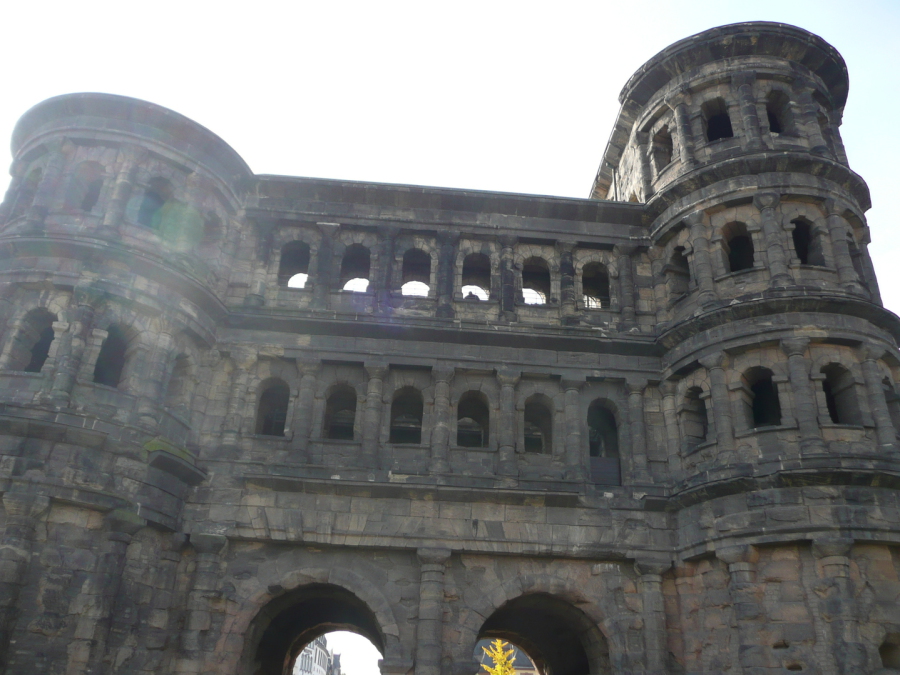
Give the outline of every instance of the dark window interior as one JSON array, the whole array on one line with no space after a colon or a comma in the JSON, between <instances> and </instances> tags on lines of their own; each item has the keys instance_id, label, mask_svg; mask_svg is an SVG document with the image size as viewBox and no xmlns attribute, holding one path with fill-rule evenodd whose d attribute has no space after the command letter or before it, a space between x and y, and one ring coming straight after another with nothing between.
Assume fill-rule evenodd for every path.
<instances>
[{"instance_id":1,"label":"dark window interior","mask_svg":"<svg viewBox=\"0 0 900 675\"><path fill-rule=\"evenodd\" d=\"M405 387L398 392L393 401L391 408L390 442L397 444L420 444L423 413L423 401L421 393L417 390L410 387Z\"/></svg>"},{"instance_id":2,"label":"dark window interior","mask_svg":"<svg viewBox=\"0 0 900 675\"><path fill-rule=\"evenodd\" d=\"M468 392L462 396L457 407L457 445L463 447L487 447L489 440L489 409L483 394L479 392Z\"/></svg>"},{"instance_id":3,"label":"dark window interior","mask_svg":"<svg viewBox=\"0 0 900 675\"><path fill-rule=\"evenodd\" d=\"M280 381L271 384L265 389L260 397L257 419L256 434L261 435L283 437L285 428L290 392L288 385Z\"/></svg>"},{"instance_id":4,"label":"dark window interior","mask_svg":"<svg viewBox=\"0 0 900 675\"><path fill-rule=\"evenodd\" d=\"M123 331L120 327L113 325L108 330L108 334L102 344L95 366L93 382L112 387L117 387L120 383L125 363L128 342Z\"/></svg>"},{"instance_id":5,"label":"dark window interior","mask_svg":"<svg viewBox=\"0 0 900 675\"><path fill-rule=\"evenodd\" d=\"M524 413L524 449L526 453L547 454L552 453L552 418L549 407L541 401L532 399L526 403Z\"/></svg>"},{"instance_id":6,"label":"dark window interior","mask_svg":"<svg viewBox=\"0 0 900 675\"><path fill-rule=\"evenodd\" d=\"M585 306L592 309L609 308L611 303L609 277L606 268L602 265L598 263L590 263L585 265L582 271L582 287Z\"/></svg>"},{"instance_id":7,"label":"dark window interior","mask_svg":"<svg viewBox=\"0 0 900 675\"><path fill-rule=\"evenodd\" d=\"M330 439L343 440L353 440L357 400L356 392L350 386L339 386L329 396L326 403L325 420L325 437Z\"/></svg>"}]
</instances>

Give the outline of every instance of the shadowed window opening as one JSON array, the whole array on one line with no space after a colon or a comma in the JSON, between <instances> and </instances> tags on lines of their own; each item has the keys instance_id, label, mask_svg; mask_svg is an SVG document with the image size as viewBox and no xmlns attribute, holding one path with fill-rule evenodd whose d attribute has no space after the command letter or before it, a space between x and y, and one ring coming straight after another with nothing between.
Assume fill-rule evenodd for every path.
<instances>
[{"instance_id":1,"label":"shadowed window opening","mask_svg":"<svg viewBox=\"0 0 900 675\"><path fill-rule=\"evenodd\" d=\"M466 256L463 263L462 280L462 292L464 299L489 300L491 285L491 266L489 256L479 253L473 253Z\"/></svg>"},{"instance_id":2,"label":"shadowed window opening","mask_svg":"<svg viewBox=\"0 0 900 675\"><path fill-rule=\"evenodd\" d=\"M405 296L416 296L427 297L430 290L431 257L420 249L413 248L407 250L403 255L401 293Z\"/></svg>"},{"instance_id":3,"label":"shadowed window opening","mask_svg":"<svg viewBox=\"0 0 900 675\"><path fill-rule=\"evenodd\" d=\"M776 91L770 93L766 100L766 109L768 125L771 133L778 134L789 133L793 127L791 110L789 97L782 91Z\"/></svg>"},{"instance_id":4,"label":"shadowed window opening","mask_svg":"<svg viewBox=\"0 0 900 675\"><path fill-rule=\"evenodd\" d=\"M33 203L42 179L42 168L35 168L30 171L21 182L15 199L15 203L10 216L10 220L25 214L28 209Z\"/></svg>"},{"instance_id":5,"label":"shadowed window opening","mask_svg":"<svg viewBox=\"0 0 900 675\"><path fill-rule=\"evenodd\" d=\"M524 449L525 453L542 454L552 454L552 417L549 406L541 399L544 397L532 397L526 402L524 412Z\"/></svg>"},{"instance_id":6,"label":"shadowed window opening","mask_svg":"<svg viewBox=\"0 0 900 675\"><path fill-rule=\"evenodd\" d=\"M900 633L888 633L885 637L879 649L879 654L883 668L900 669Z\"/></svg>"},{"instance_id":7,"label":"shadowed window opening","mask_svg":"<svg viewBox=\"0 0 900 675\"><path fill-rule=\"evenodd\" d=\"M457 407L457 445L461 447L487 447L489 440L489 410L485 396L480 392L467 392L461 397Z\"/></svg>"},{"instance_id":8,"label":"shadowed window opening","mask_svg":"<svg viewBox=\"0 0 900 675\"><path fill-rule=\"evenodd\" d=\"M689 449L707 440L708 432L708 415L706 403L703 397L703 393L701 387L691 387L686 392L680 413L682 430L685 446Z\"/></svg>"},{"instance_id":9,"label":"shadowed window opening","mask_svg":"<svg viewBox=\"0 0 900 675\"><path fill-rule=\"evenodd\" d=\"M733 137L734 135L732 126L725 102L722 98L716 98L703 104L702 109L705 130L708 142L713 142L719 140Z\"/></svg>"},{"instance_id":10,"label":"shadowed window opening","mask_svg":"<svg viewBox=\"0 0 900 675\"><path fill-rule=\"evenodd\" d=\"M857 425L861 424L861 417L855 390L855 384L852 374L845 368L839 364L829 364L821 369L821 373L825 375L822 385L828 413L832 423Z\"/></svg>"},{"instance_id":11,"label":"shadowed window opening","mask_svg":"<svg viewBox=\"0 0 900 675\"><path fill-rule=\"evenodd\" d=\"M549 265L541 258L532 257L525 261L522 271L523 300L525 304L538 305L547 304L551 291L551 283Z\"/></svg>"},{"instance_id":12,"label":"shadowed window opening","mask_svg":"<svg viewBox=\"0 0 900 675\"><path fill-rule=\"evenodd\" d=\"M176 358L166 391L165 402L165 407L172 408L189 405L188 397L191 374L190 358L185 354L181 354Z\"/></svg>"},{"instance_id":13,"label":"shadowed window opening","mask_svg":"<svg viewBox=\"0 0 900 675\"><path fill-rule=\"evenodd\" d=\"M777 426L781 424L781 410L779 398L771 370L761 367L755 367L747 371L743 377L745 388L745 403L747 407L748 427L755 428L769 426Z\"/></svg>"},{"instance_id":14,"label":"shadowed window opening","mask_svg":"<svg viewBox=\"0 0 900 675\"><path fill-rule=\"evenodd\" d=\"M110 387L118 387L121 381L122 375L126 360L126 354L128 343L123 329L116 325L111 325L108 330L108 334L101 346L94 369L93 382Z\"/></svg>"},{"instance_id":15,"label":"shadowed window opening","mask_svg":"<svg viewBox=\"0 0 900 675\"><path fill-rule=\"evenodd\" d=\"M96 204L99 198L103 183L103 168L98 162L88 161L78 165L72 174L66 193L64 203L67 210L78 210L90 212Z\"/></svg>"},{"instance_id":16,"label":"shadowed window opening","mask_svg":"<svg viewBox=\"0 0 900 675\"><path fill-rule=\"evenodd\" d=\"M360 244L352 244L346 248L341 264L340 279L340 285L344 291L365 292L368 288L370 273L370 251Z\"/></svg>"},{"instance_id":17,"label":"shadowed window opening","mask_svg":"<svg viewBox=\"0 0 900 675\"><path fill-rule=\"evenodd\" d=\"M52 325L58 318L42 307L29 311L22 321L21 328L13 341L8 364L8 369L36 373L40 372L49 355L50 348L54 339L54 333Z\"/></svg>"},{"instance_id":18,"label":"shadowed window opening","mask_svg":"<svg viewBox=\"0 0 900 675\"><path fill-rule=\"evenodd\" d=\"M896 433L900 435L900 396L889 378L885 377L882 381L882 386L889 413Z\"/></svg>"},{"instance_id":19,"label":"shadowed window opening","mask_svg":"<svg viewBox=\"0 0 900 675\"><path fill-rule=\"evenodd\" d=\"M621 485L619 449L618 427L614 414L600 401L594 400L588 409L587 419L589 434L589 451L591 479L594 483L610 485Z\"/></svg>"},{"instance_id":20,"label":"shadowed window opening","mask_svg":"<svg viewBox=\"0 0 900 675\"><path fill-rule=\"evenodd\" d=\"M308 278L310 255L310 247L303 241L293 241L282 247L278 275L278 285L293 288L305 288Z\"/></svg>"},{"instance_id":21,"label":"shadowed window opening","mask_svg":"<svg viewBox=\"0 0 900 675\"><path fill-rule=\"evenodd\" d=\"M857 246L855 238L848 232L847 238L848 246L852 264L859 281L863 286L868 287L867 279L864 271L862 253L858 246Z\"/></svg>"},{"instance_id":22,"label":"shadowed window opening","mask_svg":"<svg viewBox=\"0 0 900 675\"><path fill-rule=\"evenodd\" d=\"M390 442L397 444L421 444L421 431L423 415L423 401L421 393L413 387L405 387L397 392L391 406Z\"/></svg>"},{"instance_id":23,"label":"shadowed window opening","mask_svg":"<svg viewBox=\"0 0 900 675\"><path fill-rule=\"evenodd\" d=\"M611 304L609 276L606 267L599 263L594 262L585 265L582 271L582 288L585 307L589 309L609 309Z\"/></svg>"},{"instance_id":24,"label":"shadowed window opening","mask_svg":"<svg viewBox=\"0 0 900 675\"><path fill-rule=\"evenodd\" d=\"M326 438L338 440L353 440L357 401L356 391L348 385L340 385L332 391L327 400L326 405L324 428Z\"/></svg>"},{"instance_id":25,"label":"shadowed window opening","mask_svg":"<svg viewBox=\"0 0 900 675\"><path fill-rule=\"evenodd\" d=\"M754 264L754 251L752 239L748 233L746 227L743 223L732 223L723 228L722 246L726 256L727 268L730 273L753 268Z\"/></svg>"},{"instance_id":26,"label":"shadowed window opening","mask_svg":"<svg viewBox=\"0 0 900 675\"><path fill-rule=\"evenodd\" d=\"M664 269L666 280L668 295L671 300L675 300L685 295L689 292L690 277L690 270L688 262L684 255L684 247L675 247Z\"/></svg>"},{"instance_id":27,"label":"shadowed window opening","mask_svg":"<svg viewBox=\"0 0 900 675\"><path fill-rule=\"evenodd\" d=\"M137 223L145 227L157 229L160 225L161 211L166 202L173 197L174 191L171 182L161 177L153 177L149 182L140 205L137 216Z\"/></svg>"},{"instance_id":28,"label":"shadowed window opening","mask_svg":"<svg viewBox=\"0 0 900 675\"><path fill-rule=\"evenodd\" d=\"M654 136L652 142L652 148L654 165L657 173L658 174L672 162L674 150L672 135L669 130L668 126L663 126Z\"/></svg>"},{"instance_id":29,"label":"shadowed window opening","mask_svg":"<svg viewBox=\"0 0 900 675\"><path fill-rule=\"evenodd\" d=\"M256 434L261 435L279 437L284 437L287 414L290 396L290 389L286 383L278 379L266 385L260 397L256 425Z\"/></svg>"},{"instance_id":30,"label":"shadowed window opening","mask_svg":"<svg viewBox=\"0 0 900 675\"><path fill-rule=\"evenodd\" d=\"M816 235L812 225L807 221L803 219L798 219L791 221L794 226L792 236L795 252L801 264L820 266L824 266L825 262L822 250L820 237Z\"/></svg>"},{"instance_id":31,"label":"shadowed window opening","mask_svg":"<svg viewBox=\"0 0 900 675\"><path fill-rule=\"evenodd\" d=\"M38 339L30 351L31 359L24 369L27 372L40 372L49 355L50 348L55 336L52 326L48 326L41 330Z\"/></svg>"}]
</instances>

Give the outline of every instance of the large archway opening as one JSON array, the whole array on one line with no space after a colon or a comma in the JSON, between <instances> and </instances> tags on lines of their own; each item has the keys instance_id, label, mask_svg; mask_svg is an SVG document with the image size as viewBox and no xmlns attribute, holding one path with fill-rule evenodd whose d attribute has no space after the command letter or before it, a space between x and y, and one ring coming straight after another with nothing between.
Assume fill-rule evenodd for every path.
<instances>
[{"instance_id":1,"label":"large archway opening","mask_svg":"<svg viewBox=\"0 0 900 675\"><path fill-rule=\"evenodd\" d=\"M338 672L350 672L348 660L360 655L367 641L372 647L368 658L377 673L377 660L385 651L384 637L374 614L365 603L350 591L330 584L310 584L275 598L264 607L253 621L249 632L242 672L251 675L332 675L334 663L328 663L328 654L340 654ZM368 675L368 668L354 667L353 671L359 675ZM363 642L355 642L347 633L362 637Z\"/></svg>"},{"instance_id":2,"label":"large archway opening","mask_svg":"<svg viewBox=\"0 0 900 675\"><path fill-rule=\"evenodd\" d=\"M534 670L541 675L605 675L611 673L607 641L594 621L578 608L566 601L546 593L534 593L521 596L508 602L493 613L484 623L477 637L479 641L487 639L499 638L522 650L534 665Z\"/></svg>"}]
</instances>

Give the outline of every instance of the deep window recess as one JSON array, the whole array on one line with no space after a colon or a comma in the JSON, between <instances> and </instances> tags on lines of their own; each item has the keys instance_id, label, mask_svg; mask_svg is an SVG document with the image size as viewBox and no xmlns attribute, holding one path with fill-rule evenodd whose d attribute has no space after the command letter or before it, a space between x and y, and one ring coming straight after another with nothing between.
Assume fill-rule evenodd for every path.
<instances>
[{"instance_id":1,"label":"deep window recess","mask_svg":"<svg viewBox=\"0 0 900 675\"><path fill-rule=\"evenodd\" d=\"M652 143L653 159L657 175L672 162L674 150L672 135L669 130L668 126L664 126L654 135Z\"/></svg>"},{"instance_id":2,"label":"deep window recess","mask_svg":"<svg viewBox=\"0 0 900 675\"><path fill-rule=\"evenodd\" d=\"M14 341L10 355L9 368L13 370L21 370L34 373L40 372L49 355L50 348L54 338L53 322L57 320L57 316L42 308L31 310L23 319L21 329Z\"/></svg>"},{"instance_id":3,"label":"deep window recess","mask_svg":"<svg viewBox=\"0 0 900 675\"><path fill-rule=\"evenodd\" d=\"M690 270L688 262L684 255L684 247L676 247L673 251L667 264L664 269L666 276L668 295L671 300L675 300L685 295L689 292L690 277Z\"/></svg>"},{"instance_id":4,"label":"deep window recess","mask_svg":"<svg viewBox=\"0 0 900 675\"><path fill-rule=\"evenodd\" d=\"M150 180L146 189L137 214L137 221L141 226L157 229L160 224L162 207L173 197L174 191L171 182L161 177L155 177Z\"/></svg>"},{"instance_id":5,"label":"deep window recess","mask_svg":"<svg viewBox=\"0 0 900 675\"><path fill-rule=\"evenodd\" d=\"M589 309L609 309L611 304L609 275L606 268L602 264L594 262L585 265L582 271L582 285L584 305Z\"/></svg>"},{"instance_id":6,"label":"deep window recess","mask_svg":"<svg viewBox=\"0 0 900 675\"><path fill-rule=\"evenodd\" d=\"M324 424L324 436L329 439L344 440L353 440L356 413L357 397L355 390L347 385L341 385L334 389L327 399Z\"/></svg>"},{"instance_id":7,"label":"deep window recess","mask_svg":"<svg viewBox=\"0 0 900 675\"><path fill-rule=\"evenodd\" d=\"M98 384L114 387L119 387L126 360L126 354L128 343L124 330L115 324L108 328L108 334L101 346L94 369L93 381Z\"/></svg>"},{"instance_id":8,"label":"deep window recess","mask_svg":"<svg viewBox=\"0 0 900 675\"><path fill-rule=\"evenodd\" d=\"M600 401L593 401L588 410L587 419L589 434L589 452L592 482L601 484L616 485L621 484L619 452L618 427L614 414Z\"/></svg>"},{"instance_id":9,"label":"deep window recess","mask_svg":"<svg viewBox=\"0 0 900 675\"><path fill-rule=\"evenodd\" d=\"M526 402L524 412L524 449L525 453L544 454L552 454L552 417L549 405L540 397L532 397Z\"/></svg>"},{"instance_id":10,"label":"deep window recess","mask_svg":"<svg viewBox=\"0 0 900 675\"><path fill-rule=\"evenodd\" d=\"M278 275L278 285L293 288L305 288L308 279L310 256L310 247L303 241L293 241L282 247Z\"/></svg>"},{"instance_id":11,"label":"deep window recess","mask_svg":"<svg viewBox=\"0 0 900 675\"><path fill-rule=\"evenodd\" d=\"M421 431L423 415L423 401L421 393L413 387L404 387L396 393L391 406L390 442L397 444L421 444Z\"/></svg>"},{"instance_id":12,"label":"deep window recess","mask_svg":"<svg viewBox=\"0 0 900 675\"><path fill-rule=\"evenodd\" d=\"M491 285L491 266L489 256L479 253L473 253L466 256L463 263L461 291L464 299L471 300L489 300Z\"/></svg>"},{"instance_id":13,"label":"deep window recess","mask_svg":"<svg viewBox=\"0 0 900 675\"><path fill-rule=\"evenodd\" d=\"M852 374L842 365L833 363L822 368L821 373L825 375L822 385L829 416L833 424L844 424L857 425L861 424L861 417L855 389L855 384Z\"/></svg>"},{"instance_id":14,"label":"deep window recess","mask_svg":"<svg viewBox=\"0 0 900 675\"><path fill-rule=\"evenodd\" d=\"M544 259L533 257L525 261L522 271L523 300L525 304L538 305L547 304L550 298L551 290L551 284L549 267Z\"/></svg>"},{"instance_id":15,"label":"deep window recess","mask_svg":"<svg viewBox=\"0 0 900 675\"><path fill-rule=\"evenodd\" d=\"M743 377L745 387L748 427L755 428L769 426L777 426L781 424L781 408L778 394L771 370L761 367L755 367L747 371Z\"/></svg>"},{"instance_id":16,"label":"deep window recess","mask_svg":"<svg viewBox=\"0 0 900 675\"><path fill-rule=\"evenodd\" d=\"M16 197L15 204L10 215L10 220L25 214L28 209L33 203L42 179L42 168L35 168L30 171L23 180L20 186Z\"/></svg>"},{"instance_id":17,"label":"deep window recess","mask_svg":"<svg viewBox=\"0 0 900 675\"><path fill-rule=\"evenodd\" d=\"M754 265L754 251L752 239L743 223L732 223L724 227L722 243L726 258L728 272L735 272L747 269L752 269Z\"/></svg>"},{"instance_id":18,"label":"deep window recess","mask_svg":"<svg viewBox=\"0 0 900 675\"><path fill-rule=\"evenodd\" d=\"M713 142L719 140L733 137L734 135L730 118L728 113L726 104L722 98L716 98L703 104L702 109L705 130L708 142Z\"/></svg>"},{"instance_id":19,"label":"deep window recess","mask_svg":"<svg viewBox=\"0 0 900 675\"><path fill-rule=\"evenodd\" d=\"M87 161L78 165L72 174L65 196L65 205L67 209L89 212L93 209L99 199L103 183L103 167L97 162Z\"/></svg>"},{"instance_id":20,"label":"deep window recess","mask_svg":"<svg viewBox=\"0 0 900 675\"><path fill-rule=\"evenodd\" d=\"M801 264L820 266L824 266L825 262L821 244L821 240L809 222L803 219L797 219L792 221L794 228L792 234L793 243L796 255Z\"/></svg>"},{"instance_id":21,"label":"deep window recess","mask_svg":"<svg viewBox=\"0 0 900 675\"><path fill-rule=\"evenodd\" d=\"M346 291L365 292L369 286L370 268L370 251L360 244L352 244L346 248L342 261L340 277L341 288Z\"/></svg>"},{"instance_id":22,"label":"deep window recess","mask_svg":"<svg viewBox=\"0 0 900 675\"><path fill-rule=\"evenodd\" d=\"M403 253L401 291L403 296L414 296L427 297L430 289L431 259L429 255L420 249L412 248Z\"/></svg>"},{"instance_id":23,"label":"deep window recess","mask_svg":"<svg viewBox=\"0 0 900 675\"><path fill-rule=\"evenodd\" d=\"M271 382L264 388L259 400L256 428L256 434L270 436L281 437L285 436L285 427L290 395L290 390L287 384L279 379Z\"/></svg>"},{"instance_id":24,"label":"deep window recess","mask_svg":"<svg viewBox=\"0 0 900 675\"><path fill-rule=\"evenodd\" d=\"M895 431L900 436L900 397L890 379L885 377L882 382L882 387L887 405Z\"/></svg>"},{"instance_id":25,"label":"deep window recess","mask_svg":"<svg viewBox=\"0 0 900 675\"><path fill-rule=\"evenodd\" d=\"M882 662L882 666L886 669L900 670L900 633L888 633L885 637L879 649L879 654Z\"/></svg>"},{"instance_id":26,"label":"deep window recess","mask_svg":"<svg viewBox=\"0 0 900 675\"><path fill-rule=\"evenodd\" d=\"M706 402L702 396L702 391L700 387L690 387L686 393L680 413L685 446L693 447L707 440L708 430L708 418Z\"/></svg>"},{"instance_id":27,"label":"deep window recess","mask_svg":"<svg viewBox=\"0 0 900 675\"><path fill-rule=\"evenodd\" d=\"M460 399L457 408L457 445L463 447L487 447L489 440L489 410L485 396L480 392L466 392Z\"/></svg>"},{"instance_id":28,"label":"deep window recess","mask_svg":"<svg viewBox=\"0 0 900 675\"><path fill-rule=\"evenodd\" d=\"M766 105L767 119L770 132L774 134L779 134L790 133L793 125L789 97L782 91L777 90L770 93L766 100Z\"/></svg>"}]
</instances>

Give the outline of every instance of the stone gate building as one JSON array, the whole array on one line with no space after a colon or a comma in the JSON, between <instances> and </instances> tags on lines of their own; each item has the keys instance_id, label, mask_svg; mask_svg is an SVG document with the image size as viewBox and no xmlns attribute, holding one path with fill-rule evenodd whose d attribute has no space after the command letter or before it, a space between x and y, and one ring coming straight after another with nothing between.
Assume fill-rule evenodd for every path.
<instances>
[{"instance_id":1,"label":"stone gate building","mask_svg":"<svg viewBox=\"0 0 900 675\"><path fill-rule=\"evenodd\" d=\"M781 24L751 23L717 28L676 43L642 66L619 95L622 106L588 200L258 175L210 131L167 109L114 95L78 94L49 99L26 113L14 131L13 179L0 213L0 491L0 671L7 673L284 675L307 642L341 626L370 638L382 653L384 675L473 675L476 641L499 636L522 646L546 675L777 673L853 674L900 671L899 318L883 309L867 248L868 187L848 166L839 131L849 84L845 64L833 47L808 32Z\"/></svg>"}]
</instances>

